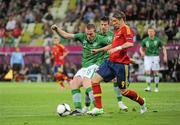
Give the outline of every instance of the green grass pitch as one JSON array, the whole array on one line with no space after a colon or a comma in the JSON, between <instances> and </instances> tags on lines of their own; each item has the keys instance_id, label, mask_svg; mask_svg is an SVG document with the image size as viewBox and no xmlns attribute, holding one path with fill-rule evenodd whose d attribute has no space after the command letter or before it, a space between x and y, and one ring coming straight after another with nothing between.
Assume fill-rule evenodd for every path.
<instances>
[{"instance_id":1,"label":"green grass pitch","mask_svg":"<svg viewBox=\"0 0 180 125\"><path fill-rule=\"evenodd\" d=\"M87 116L89 115L81 116L73 116L61 117L57 115L56 110L57 105L61 103L67 103L73 108L71 93L68 88L63 90L55 83L0 83L0 125L180 125L180 83L175 84L173 83L160 83L160 90L158 93L152 92L145 92L144 89L147 85L145 83L141 83L137 84L132 83L129 88L134 89L141 95L146 98L148 112L144 114L139 114L139 105L136 103L124 97L123 96L123 100L129 108L127 113L119 110L113 89L113 84L102 84L103 96L103 106L106 113L100 116ZM84 95L84 91L85 90L81 89L83 94ZM83 98L83 104L84 102L84 97ZM154 83L152 86L154 87Z\"/></svg>"}]
</instances>

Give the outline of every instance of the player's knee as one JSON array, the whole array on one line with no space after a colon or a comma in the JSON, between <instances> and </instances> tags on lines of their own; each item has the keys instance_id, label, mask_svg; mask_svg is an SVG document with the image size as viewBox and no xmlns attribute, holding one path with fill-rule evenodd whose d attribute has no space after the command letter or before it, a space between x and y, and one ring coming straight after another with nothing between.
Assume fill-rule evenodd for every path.
<instances>
[{"instance_id":1,"label":"player's knee","mask_svg":"<svg viewBox=\"0 0 180 125\"><path fill-rule=\"evenodd\" d=\"M96 84L101 82L102 81L102 77L99 75L97 74L92 78L91 83L92 84Z\"/></svg>"},{"instance_id":2,"label":"player's knee","mask_svg":"<svg viewBox=\"0 0 180 125\"><path fill-rule=\"evenodd\" d=\"M80 88L81 84L82 84L81 80L74 79L70 81L70 89L76 89Z\"/></svg>"}]
</instances>

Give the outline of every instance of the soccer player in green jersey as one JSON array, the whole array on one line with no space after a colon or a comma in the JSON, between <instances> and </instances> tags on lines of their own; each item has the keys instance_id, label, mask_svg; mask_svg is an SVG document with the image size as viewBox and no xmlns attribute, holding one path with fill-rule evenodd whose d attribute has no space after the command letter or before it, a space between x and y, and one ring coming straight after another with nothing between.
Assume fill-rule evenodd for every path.
<instances>
[{"instance_id":1,"label":"soccer player in green jersey","mask_svg":"<svg viewBox=\"0 0 180 125\"><path fill-rule=\"evenodd\" d=\"M101 18L100 23L100 30L96 33L108 39L110 40L108 41L112 41L114 34L111 30L110 32L109 25L110 25L109 18L105 16ZM119 88L116 80L112 80L114 81L114 91L115 91L118 102L118 105L121 110L126 111L127 111L128 107L123 103L122 98L122 93L121 95L120 90ZM84 112L88 110L89 110L90 103L88 102L90 102L88 96L86 96L85 99L85 107L83 108ZM109 55L106 51L104 54L104 60L107 60L109 57ZM93 51L95 51L94 49ZM86 95L88 95L87 93Z\"/></svg>"},{"instance_id":2,"label":"soccer player in green jersey","mask_svg":"<svg viewBox=\"0 0 180 125\"><path fill-rule=\"evenodd\" d=\"M156 86L154 90L156 92L158 92L159 75L160 63L159 65L160 60L159 55L159 50L160 46L163 50L164 58L163 57L165 64L167 61L167 54L165 46L162 43L159 38L155 36L155 29L151 27L149 27L148 30L148 37L144 38L142 41L140 49L140 54L141 52L142 57L144 57L144 64L146 76L146 81L149 87L145 88L145 91L151 91L151 85L150 87L151 81L151 74L153 74L154 78L155 86Z\"/></svg>"},{"instance_id":3,"label":"soccer player in green jersey","mask_svg":"<svg viewBox=\"0 0 180 125\"><path fill-rule=\"evenodd\" d=\"M111 43L111 41L105 37L104 37L100 35L96 34L96 28L94 24L88 24L85 29L85 33L78 33L76 34L68 33L64 31L60 28L55 25L52 25L51 28L53 30L59 34L61 36L65 38L71 39L73 38L78 40L83 44L82 61L82 67L75 75L73 79L70 83L70 86L73 98L75 109L71 114L72 115L81 115L83 114L82 110L81 97L80 87L83 86L88 94L91 101L92 103L94 100L94 99L91 86L91 79L97 69L99 65L103 62L104 52L101 52L94 54L91 53L91 50L103 47Z\"/></svg>"}]
</instances>

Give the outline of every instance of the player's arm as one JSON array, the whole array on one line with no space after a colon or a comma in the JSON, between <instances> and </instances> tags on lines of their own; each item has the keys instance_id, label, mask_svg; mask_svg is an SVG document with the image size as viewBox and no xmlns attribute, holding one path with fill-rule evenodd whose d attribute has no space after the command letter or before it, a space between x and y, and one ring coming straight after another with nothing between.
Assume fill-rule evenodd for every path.
<instances>
[{"instance_id":1,"label":"player's arm","mask_svg":"<svg viewBox=\"0 0 180 125\"><path fill-rule=\"evenodd\" d=\"M144 57L145 53L145 49L141 46L139 50L142 57Z\"/></svg>"},{"instance_id":2,"label":"player's arm","mask_svg":"<svg viewBox=\"0 0 180 125\"><path fill-rule=\"evenodd\" d=\"M146 48L145 44L145 40L146 39L142 40L141 45L139 50L142 57L146 56L145 55L145 46Z\"/></svg>"},{"instance_id":3,"label":"player's arm","mask_svg":"<svg viewBox=\"0 0 180 125\"><path fill-rule=\"evenodd\" d=\"M69 39L74 38L74 34L66 32L60 28L56 25L52 25L51 28L51 29L61 36L67 39Z\"/></svg>"},{"instance_id":4,"label":"player's arm","mask_svg":"<svg viewBox=\"0 0 180 125\"><path fill-rule=\"evenodd\" d=\"M111 49L107 52L112 53L113 53L121 50L129 48L135 45L134 44L133 38L134 34L130 28L128 27L125 28L121 31L124 37L126 42L125 43L121 45Z\"/></svg>"},{"instance_id":5,"label":"player's arm","mask_svg":"<svg viewBox=\"0 0 180 125\"><path fill-rule=\"evenodd\" d=\"M69 52L65 47L63 50L63 54L62 58L65 58L69 53Z\"/></svg>"},{"instance_id":6,"label":"player's arm","mask_svg":"<svg viewBox=\"0 0 180 125\"><path fill-rule=\"evenodd\" d=\"M163 58L165 63L167 63L167 51L165 46L162 47L163 51L164 58Z\"/></svg>"},{"instance_id":7,"label":"player's arm","mask_svg":"<svg viewBox=\"0 0 180 125\"><path fill-rule=\"evenodd\" d=\"M106 46L101 48L96 49L92 49L92 51L90 51L94 54L102 51L109 51L107 50L111 49L111 44L110 44Z\"/></svg>"},{"instance_id":8,"label":"player's arm","mask_svg":"<svg viewBox=\"0 0 180 125\"><path fill-rule=\"evenodd\" d=\"M108 49L108 53L113 53L120 50L132 47L133 45L134 47L134 43L130 42L125 42L127 43L122 44L124 45L118 46L109 50Z\"/></svg>"}]
</instances>

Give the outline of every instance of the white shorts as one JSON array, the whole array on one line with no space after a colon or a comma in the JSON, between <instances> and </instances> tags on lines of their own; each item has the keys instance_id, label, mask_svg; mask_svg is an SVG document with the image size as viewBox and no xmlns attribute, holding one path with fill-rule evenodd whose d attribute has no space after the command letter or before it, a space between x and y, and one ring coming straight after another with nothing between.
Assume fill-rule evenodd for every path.
<instances>
[{"instance_id":1,"label":"white shorts","mask_svg":"<svg viewBox=\"0 0 180 125\"><path fill-rule=\"evenodd\" d=\"M155 71L159 71L160 67L160 60L159 56L145 56L144 59L144 65L145 71L151 71L149 70Z\"/></svg>"},{"instance_id":2,"label":"white shorts","mask_svg":"<svg viewBox=\"0 0 180 125\"><path fill-rule=\"evenodd\" d=\"M78 76L82 77L80 78L86 77L91 79L95 74L99 66L94 64L95 65L92 65L88 67L79 69L75 75L74 77Z\"/></svg>"}]
</instances>

